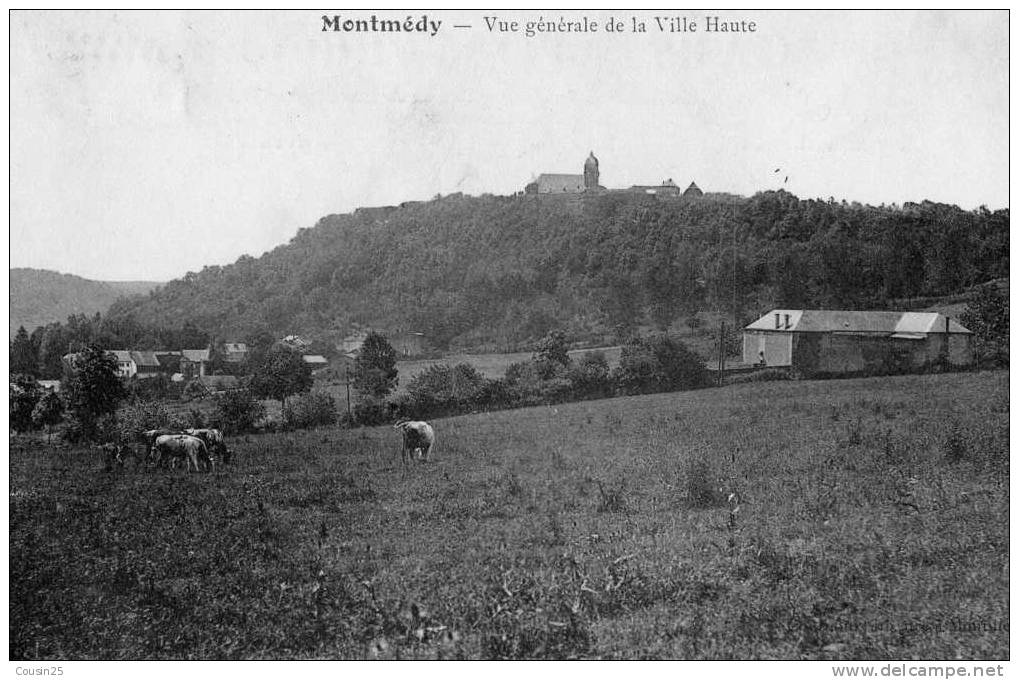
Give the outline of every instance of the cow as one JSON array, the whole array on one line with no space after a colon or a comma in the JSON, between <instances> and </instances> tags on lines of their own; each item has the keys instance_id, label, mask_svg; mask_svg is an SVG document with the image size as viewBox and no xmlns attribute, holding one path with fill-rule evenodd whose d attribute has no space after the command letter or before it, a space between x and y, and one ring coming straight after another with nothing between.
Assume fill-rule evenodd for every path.
<instances>
[{"instance_id":1,"label":"cow","mask_svg":"<svg viewBox=\"0 0 1019 680\"><path fill-rule=\"evenodd\" d=\"M186 429L185 433L202 439L208 448L210 454L218 456L225 463L230 463L231 453L225 444L223 436L221 431L217 429L205 428L207 429Z\"/></svg>"},{"instance_id":2,"label":"cow","mask_svg":"<svg viewBox=\"0 0 1019 680\"><path fill-rule=\"evenodd\" d=\"M200 469L199 463L200 459L210 470L214 468L214 464L209 454L208 449L202 439L186 434L171 434L169 435L160 435L155 439L154 448L157 458L157 463L162 463L164 458L173 459L180 458L185 461L186 469L190 473L192 465L197 473Z\"/></svg>"},{"instance_id":3,"label":"cow","mask_svg":"<svg viewBox=\"0 0 1019 680\"><path fill-rule=\"evenodd\" d=\"M172 435L183 434L183 431L167 428L159 428L141 432L140 437L141 443L146 446L145 460L151 464L155 462L155 443L157 438L164 435Z\"/></svg>"},{"instance_id":4,"label":"cow","mask_svg":"<svg viewBox=\"0 0 1019 680\"><path fill-rule=\"evenodd\" d=\"M405 421L401 420L394 425L394 429L401 431L403 439L403 446L401 452L402 463L406 464L409 456L412 460L418 451L422 452L418 457L428 461L430 453L434 446L435 440L434 429L425 421Z\"/></svg>"}]
</instances>

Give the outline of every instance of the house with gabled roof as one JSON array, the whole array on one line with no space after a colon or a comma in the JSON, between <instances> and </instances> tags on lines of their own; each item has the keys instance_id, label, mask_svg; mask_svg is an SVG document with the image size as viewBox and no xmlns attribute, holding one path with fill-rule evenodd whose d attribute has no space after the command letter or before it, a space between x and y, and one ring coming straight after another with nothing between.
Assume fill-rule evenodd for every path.
<instances>
[{"instance_id":1,"label":"house with gabled roof","mask_svg":"<svg viewBox=\"0 0 1019 680\"><path fill-rule=\"evenodd\" d=\"M962 366L972 363L972 332L953 319L935 312L774 309L745 327L743 335L743 362L749 364L795 368L808 375L905 373L938 364Z\"/></svg>"}]
</instances>

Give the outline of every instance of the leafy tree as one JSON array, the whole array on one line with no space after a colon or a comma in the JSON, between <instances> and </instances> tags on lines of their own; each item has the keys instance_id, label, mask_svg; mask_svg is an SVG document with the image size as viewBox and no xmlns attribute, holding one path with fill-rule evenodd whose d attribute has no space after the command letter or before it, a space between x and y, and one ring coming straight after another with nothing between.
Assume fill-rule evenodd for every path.
<instances>
[{"instance_id":1,"label":"leafy tree","mask_svg":"<svg viewBox=\"0 0 1019 680\"><path fill-rule=\"evenodd\" d=\"M682 343L665 335L651 335L653 336L635 338L622 348L619 367L615 371L615 379L623 390L632 394L691 389L706 386L709 382L709 375L703 360Z\"/></svg>"},{"instance_id":2,"label":"leafy tree","mask_svg":"<svg viewBox=\"0 0 1019 680\"><path fill-rule=\"evenodd\" d=\"M250 432L254 431L258 421L264 417L265 411L264 407L249 390L243 389L223 393L217 396L211 422L225 433L230 435Z\"/></svg>"},{"instance_id":3,"label":"leafy tree","mask_svg":"<svg viewBox=\"0 0 1019 680\"><path fill-rule=\"evenodd\" d=\"M64 394L68 412L77 423L83 436L88 439L92 439L96 436L98 420L104 415L114 413L119 403L127 395L124 386L117 374L116 359L95 344L84 349L74 357L64 384Z\"/></svg>"},{"instance_id":4,"label":"leafy tree","mask_svg":"<svg viewBox=\"0 0 1019 680\"><path fill-rule=\"evenodd\" d=\"M575 396L581 398L596 398L608 396L612 393L612 384L608 362L603 352L599 351L593 351L582 354L567 370L567 377L571 384L572 390Z\"/></svg>"},{"instance_id":5,"label":"leafy tree","mask_svg":"<svg viewBox=\"0 0 1019 680\"><path fill-rule=\"evenodd\" d=\"M289 428L301 429L323 425L330 425L335 424L338 415L335 402L329 394L322 392L311 392L304 394L298 395L289 400L282 412L283 424Z\"/></svg>"},{"instance_id":6,"label":"leafy tree","mask_svg":"<svg viewBox=\"0 0 1019 680\"><path fill-rule=\"evenodd\" d=\"M537 351L532 358L537 366L540 377L545 380L553 377L556 373L570 364L570 358L568 354L568 346L565 333L561 329L548 332L543 339L539 342Z\"/></svg>"},{"instance_id":7,"label":"leafy tree","mask_svg":"<svg viewBox=\"0 0 1019 680\"><path fill-rule=\"evenodd\" d=\"M40 390L36 381L31 375L16 374L11 376L9 384L9 411L10 427L16 431L20 432L29 431L33 427L32 413L40 397Z\"/></svg>"},{"instance_id":8,"label":"leafy tree","mask_svg":"<svg viewBox=\"0 0 1019 680\"><path fill-rule=\"evenodd\" d=\"M352 384L361 394L382 398L389 394L396 386L398 373L396 366L397 353L384 336L374 331L368 333L355 360Z\"/></svg>"},{"instance_id":9,"label":"leafy tree","mask_svg":"<svg viewBox=\"0 0 1019 680\"><path fill-rule=\"evenodd\" d=\"M279 400L284 406L288 396L310 390L313 382L310 365L305 362L300 352L280 342L268 350L260 365L256 367L251 380L250 388L257 397Z\"/></svg>"},{"instance_id":10,"label":"leafy tree","mask_svg":"<svg viewBox=\"0 0 1019 680\"><path fill-rule=\"evenodd\" d=\"M60 396L55 392L46 392L38 402L32 412L32 421L36 426L45 428L48 437L50 435L51 427L61 422L63 418L64 407Z\"/></svg>"},{"instance_id":11,"label":"leafy tree","mask_svg":"<svg viewBox=\"0 0 1019 680\"><path fill-rule=\"evenodd\" d=\"M25 328L21 326L17 331L15 338L10 344L10 372L31 375L36 375L38 371L38 359L35 348Z\"/></svg>"},{"instance_id":12,"label":"leafy tree","mask_svg":"<svg viewBox=\"0 0 1019 680\"><path fill-rule=\"evenodd\" d=\"M977 289L964 312L960 316L961 323L974 333L974 350L978 360L998 365L1008 365L1009 357L1009 314L1008 301L998 288L992 285L985 285Z\"/></svg>"}]
</instances>

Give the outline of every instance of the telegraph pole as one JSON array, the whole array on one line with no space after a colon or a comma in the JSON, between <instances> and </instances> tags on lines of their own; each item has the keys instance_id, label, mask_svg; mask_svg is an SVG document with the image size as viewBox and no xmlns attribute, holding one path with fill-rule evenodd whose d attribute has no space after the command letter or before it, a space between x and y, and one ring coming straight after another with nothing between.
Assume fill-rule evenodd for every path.
<instances>
[{"instance_id":1,"label":"telegraph pole","mask_svg":"<svg viewBox=\"0 0 1019 680\"><path fill-rule=\"evenodd\" d=\"M349 360L344 361L345 375L346 398L348 418L352 417L351 414L350 391L349 373Z\"/></svg>"}]
</instances>

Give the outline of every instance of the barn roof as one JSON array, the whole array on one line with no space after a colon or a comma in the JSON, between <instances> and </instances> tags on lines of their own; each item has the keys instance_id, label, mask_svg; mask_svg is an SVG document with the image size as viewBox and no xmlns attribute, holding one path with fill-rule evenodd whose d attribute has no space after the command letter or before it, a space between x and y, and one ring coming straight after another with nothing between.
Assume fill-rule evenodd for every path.
<instances>
[{"instance_id":1,"label":"barn roof","mask_svg":"<svg viewBox=\"0 0 1019 680\"><path fill-rule=\"evenodd\" d=\"M940 313L928 312L814 310L774 309L747 326L747 330L759 330L801 332L859 332L900 334L904 337L944 332L946 317ZM949 333L972 333L954 320L949 319ZM780 315L777 329L775 315Z\"/></svg>"},{"instance_id":2,"label":"barn roof","mask_svg":"<svg viewBox=\"0 0 1019 680\"><path fill-rule=\"evenodd\" d=\"M154 351L132 351L129 353L138 367L154 367L158 368L160 364Z\"/></svg>"},{"instance_id":3,"label":"barn roof","mask_svg":"<svg viewBox=\"0 0 1019 680\"><path fill-rule=\"evenodd\" d=\"M197 363L207 361L209 361L210 353L208 349L185 349L181 350L181 356L189 361Z\"/></svg>"},{"instance_id":4,"label":"barn roof","mask_svg":"<svg viewBox=\"0 0 1019 680\"><path fill-rule=\"evenodd\" d=\"M327 364L328 360L324 357L320 355L303 355L302 357L305 363L312 364Z\"/></svg>"},{"instance_id":5,"label":"barn roof","mask_svg":"<svg viewBox=\"0 0 1019 680\"><path fill-rule=\"evenodd\" d=\"M130 351L126 350L106 350L106 353L114 356L118 362L128 363L134 360L132 356Z\"/></svg>"},{"instance_id":6,"label":"barn roof","mask_svg":"<svg viewBox=\"0 0 1019 680\"><path fill-rule=\"evenodd\" d=\"M558 192L583 191L585 187L585 179L583 174L540 174L536 181L539 192Z\"/></svg>"}]
</instances>

